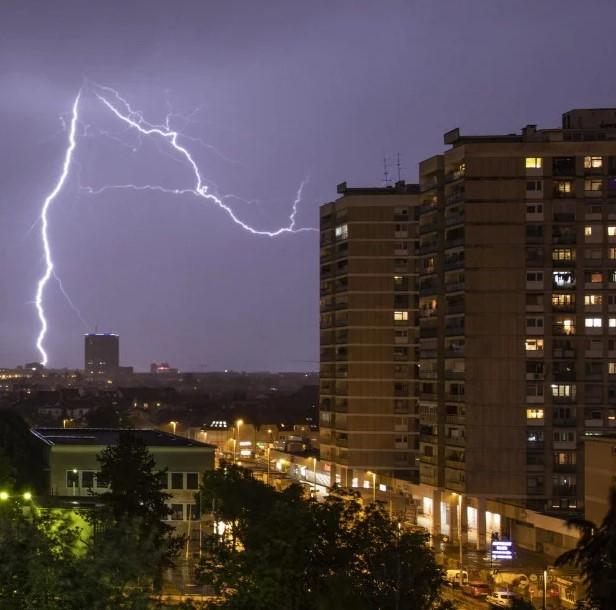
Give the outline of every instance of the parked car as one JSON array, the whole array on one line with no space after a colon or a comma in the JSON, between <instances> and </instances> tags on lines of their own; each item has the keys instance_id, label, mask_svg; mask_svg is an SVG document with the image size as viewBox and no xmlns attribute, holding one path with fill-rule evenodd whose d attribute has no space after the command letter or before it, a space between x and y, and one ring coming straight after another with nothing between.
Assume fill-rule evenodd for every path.
<instances>
[{"instance_id":1,"label":"parked car","mask_svg":"<svg viewBox=\"0 0 616 610\"><path fill-rule=\"evenodd\" d=\"M490 606L498 608L512 608L514 598L519 600L520 596L512 592L506 591L495 591L486 596L486 601Z\"/></svg>"},{"instance_id":2,"label":"parked car","mask_svg":"<svg viewBox=\"0 0 616 610\"><path fill-rule=\"evenodd\" d=\"M490 589L488 583L482 581L476 580L471 580L462 584L462 588L461 589L464 594L474 597L486 597L490 593Z\"/></svg>"}]
</instances>

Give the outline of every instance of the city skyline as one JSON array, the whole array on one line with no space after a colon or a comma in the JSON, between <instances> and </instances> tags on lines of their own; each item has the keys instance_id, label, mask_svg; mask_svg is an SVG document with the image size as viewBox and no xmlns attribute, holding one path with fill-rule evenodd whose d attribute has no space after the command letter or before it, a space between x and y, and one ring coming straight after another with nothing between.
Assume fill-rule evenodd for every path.
<instances>
[{"instance_id":1,"label":"city skyline","mask_svg":"<svg viewBox=\"0 0 616 610\"><path fill-rule=\"evenodd\" d=\"M609 44L609 21L586 13L573 2L533 5L532 19L518 7L495 8L478 1L462 8L450 2L430 8L395 2L354 12L346 1L333 9L320 2L303 9L272 1L261 13L246 3L241 12L189 3L184 13L168 17L162 3L135 3L125 11L113 6L85 9L73 2L61 2L52 10L37 2L38 13L21 13L16 4L2 7L0 77L4 83L0 105L8 122L5 140L0 257L4 279L0 305L0 366L11 366L36 360L37 319L31 295L44 266L36 222L42 203L57 179L65 147L72 100L86 79L112 85L149 119L160 123L172 111L174 125L199 154L199 166L219 194L236 196L229 200L239 217L265 231L284 226L301 182L309 175L297 216L301 226L318 227L318 206L335 198L335 184L382 185L384 156L388 157L390 179L397 179L397 152L401 155L401 178L416 183L418 161L443 150L433 142L451 127L477 133L512 131L529 122L558 127L560 112L575 107L613 106L612 85L603 77L609 54L596 52ZM80 366L82 334L97 327L123 336L123 363L144 370L153 360L167 360L183 369L308 370L318 368L317 234L285 235L273 241L246 234L213 206L200 208L193 200L164 193L112 192L93 195L78 187L131 183L183 188L187 171L164 151L122 129L90 104L80 132L78 167L50 216L59 273L65 288L89 325L82 324L55 283L49 289L51 367ZM578 45L570 45L566 35L577 17L587 23ZM539 61L549 62L551 70L532 71ZM464 58L451 53L456 44L464 44ZM489 45L491 63L480 63ZM433 79L440 71L448 79Z\"/></svg>"}]
</instances>

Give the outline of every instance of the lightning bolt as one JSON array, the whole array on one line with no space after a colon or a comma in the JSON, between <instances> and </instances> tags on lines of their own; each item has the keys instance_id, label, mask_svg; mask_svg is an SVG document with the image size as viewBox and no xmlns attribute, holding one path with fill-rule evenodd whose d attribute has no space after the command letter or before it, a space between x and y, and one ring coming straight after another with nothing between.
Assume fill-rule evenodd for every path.
<instances>
[{"instance_id":1,"label":"lightning bolt","mask_svg":"<svg viewBox=\"0 0 616 610\"><path fill-rule=\"evenodd\" d=\"M49 360L43 344L48 327L43 304L43 299L45 288L54 271L54 267L48 235L48 212L51 205L62 189L67 179L74 151L76 147L76 129L78 121L78 108L81 95L81 89L73 102L71 118L68 135L68 146L65 153L61 174L56 184L44 201L40 214L41 228L41 237L43 245L45 266L44 273L38 282L35 297L35 303L40 323L40 331L36 341L36 347L41 356L41 363L44 367Z\"/></svg>"},{"instance_id":2,"label":"lightning bolt","mask_svg":"<svg viewBox=\"0 0 616 610\"><path fill-rule=\"evenodd\" d=\"M304 179L298 187L287 225L272 231L257 229L241 220L224 200L234 196L216 196L205 183L198 165L187 147L179 143L178 139L182 137L200 144L216 152L214 148L197 138L186 136L171 128L170 120L173 115L169 112L166 117L164 124L155 124L147 122L141 112L132 109L129 103L113 88L95 84L94 95L116 118L137 132L138 139L142 136L159 138L169 144L191 170L194 178L193 186L188 188L172 188L156 185L138 185L132 184L108 185L97 188L87 186L81 188L93 196L111 190L156 191L172 195L192 195L215 205L226 213L234 223L250 234L272 238L288 233L290 234L319 231L313 227L296 227L296 218L303 191L308 179ZM48 329L48 323L45 315L44 302L45 289L52 276L56 279L62 293L71 307L87 327L87 323L64 288L59 277L55 272L48 232L48 213L51 206L62 190L68 177L76 147L76 134L79 121L79 107L82 91L80 89L73 103L70 122L68 128L68 146L65 153L60 176L54 187L44 200L39 217L36 224L40 222L45 265L43 274L38 281L34 300L40 324L40 329L36 342L36 348L41 356L41 364L46 365L48 361L48 355L44 347L44 342ZM108 133L100 131L101 135L112 137Z\"/></svg>"},{"instance_id":3,"label":"lightning bolt","mask_svg":"<svg viewBox=\"0 0 616 610\"><path fill-rule=\"evenodd\" d=\"M118 119L137 131L143 136L157 136L167 141L175 151L183 157L194 175L194 187L187 190L194 195L214 204L227 213L232 220L243 229L251 234L270 237L276 237L285 233L297 233L307 231L316 231L317 229L309 227L295 228L295 219L297 212L298 196L294 202L288 225L273 231L256 229L241 220L227 204L219 197L209 191L209 187L205 184L198 166L188 149L179 142L180 133L170 128L168 124L158 125L147 122L140 111L133 110L128 102L114 89L98 86L101 90L111 93L116 103L115 104L106 97L97 91L94 92L96 96ZM149 187L139 187L135 185L124 185L124 187L143 190ZM298 189L300 197L306 181L304 180ZM186 188L181 190L182 194L187 192ZM155 190L163 190L162 186Z\"/></svg>"}]
</instances>

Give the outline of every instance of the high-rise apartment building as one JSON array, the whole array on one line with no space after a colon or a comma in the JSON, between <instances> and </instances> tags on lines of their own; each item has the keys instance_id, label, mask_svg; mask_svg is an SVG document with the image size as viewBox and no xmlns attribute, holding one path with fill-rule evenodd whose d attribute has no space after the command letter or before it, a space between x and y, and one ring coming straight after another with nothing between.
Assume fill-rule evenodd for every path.
<instances>
[{"instance_id":1,"label":"high-rise apartment building","mask_svg":"<svg viewBox=\"0 0 616 610\"><path fill-rule=\"evenodd\" d=\"M119 366L119 336L116 334L107 333L105 334L88 334L84 336L84 369L87 374L94 375L110 375L118 372Z\"/></svg>"},{"instance_id":2,"label":"high-rise apartment building","mask_svg":"<svg viewBox=\"0 0 616 610\"><path fill-rule=\"evenodd\" d=\"M357 485L355 470L392 474L410 479L417 479L418 422L415 384L416 380L417 319L416 261L418 186L399 182L394 187L372 188L348 188L345 182L337 187L340 198L321 207L320 214L321 247L320 252L320 326L321 362L320 401L321 459L332 468L332 480L346 486Z\"/></svg>"},{"instance_id":3,"label":"high-rise apartment building","mask_svg":"<svg viewBox=\"0 0 616 610\"><path fill-rule=\"evenodd\" d=\"M462 136L457 129L445 134L446 152L420 163L419 401L421 482L458 494L512 498L539 510L567 511L583 508L583 439L616 427L616 149L616 109L572 110L563 116L562 129L539 129L530 124L518 135Z\"/></svg>"}]
</instances>

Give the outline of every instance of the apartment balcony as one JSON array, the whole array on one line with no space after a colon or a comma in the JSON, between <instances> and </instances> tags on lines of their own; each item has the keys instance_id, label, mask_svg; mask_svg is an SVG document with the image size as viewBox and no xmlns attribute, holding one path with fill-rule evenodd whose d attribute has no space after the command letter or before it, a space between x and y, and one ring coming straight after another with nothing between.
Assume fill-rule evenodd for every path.
<instances>
[{"instance_id":1,"label":"apartment balcony","mask_svg":"<svg viewBox=\"0 0 616 610\"><path fill-rule=\"evenodd\" d=\"M439 246L437 241L428 244L424 244L419 247L419 253L422 254L426 254L430 253L435 252L437 251ZM408 251L406 251L406 255L408 255Z\"/></svg>"},{"instance_id":2,"label":"apartment balcony","mask_svg":"<svg viewBox=\"0 0 616 610\"><path fill-rule=\"evenodd\" d=\"M572 349L564 349L556 348L552 350L552 355L554 359L574 359L576 356L576 350Z\"/></svg>"},{"instance_id":3,"label":"apartment balcony","mask_svg":"<svg viewBox=\"0 0 616 610\"><path fill-rule=\"evenodd\" d=\"M448 357L463 357L464 355L464 348L462 347L463 348L450 349L446 349L445 352L445 356Z\"/></svg>"},{"instance_id":4,"label":"apartment balcony","mask_svg":"<svg viewBox=\"0 0 616 610\"><path fill-rule=\"evenodd\" d=\"M436 402L437 400L437 394L434 392L426 393L428 392L420 392L419 397L422 400L424 400L432 402Z\"/></svg>"},{"instance_id":5,"label":"apartment balcony","mask_svg":"<svg viewBox=\"0 0 616 610\"><path fill-rule=\"evenodd\" d=\"M553 427L577 427L577 417L554 417L552 423Z\"/></svg>"},{"instance_id":6,"label":"apartment balcony","mask_svg":"<svg viewBox=\"0 0 616 610\"><path fill-rule=\"evenodd\" d=\"M464 470L465 468L465 463L461 461L453 460L446 459L445 462L446 467L455 469L460 470Z\"/></svg>"},{"instance_id":7,"label":"apartment balcony","mask_svg":"<svg viewBox=\"0 0 616 610\"><path fill-rule=\"evenodd\" d=\"M463 425L466 423L466 419L464 416L454 415L447 415L446 418L446 423L449 424L459 425Z\"/></svg>"},{"instance_id":8,"label":"apartment balcony","mask_svg":"<svg viewBox=\"0 0 616 610\"><path fill-rule=\"evenodd\" d=\"M577 496L577 487L574 485L567 486L552 486L552 496Z\"/></svg>"},{"instance_id":9,"label":"apartment balcony","mask_svg":"<svg viewBox=\"0 0 616 610\"><path fill-rule=\"evenodd\" d=\"M445 270L460 269L464 268L465 262L463 258L456 258L454 259L446 259L443 264L443 269Z\"/></svg>"},{"instance_id":10,"label":"apartment balcony","mask_svg":"<svg viewBox=\"0 0 616 610\"><path fill-rule=\"evenodd\" d=\"M445 484L446 489L454 491L458 493L464 493L466 490L465 483L457 480L448 480L446 477Z\"/></svg>"},{"instance_id":11,"label":"apartment balcony","mask_svg":"<svg viewBox=\"0 0 616 610\"><path fill-rule=\"evenodd\" d=\"M553 472L558 473L575 473L576 471L576 464L553 464L552 468Z\"/></svg>"},{"instance_id":12,"label":"apartment balcony","mask_svg":"<svg viewBox=\"0 0 616 610\"><path fill-rule=\"evenodd\" d=\"M465 221L465 215L463 214L453 214L446 217L445 218L445 226L451 226L459 224L463 224Z\"/></svg>"},{"instance_id":13,"label":"apartment balcony","mask_svg":"<svg viewBox=\"0 0 616 610\"><path fill-rule=\"evenodd\" d=\"M465 195L463 191L462 192L458 192L452 193L446 196L445 199L445 206L448 206L464 201Z\"/></svg>"},{"instance_id":14,"label":"apartment balcony","mask_svg":"<svg viewBox=\"0 0 616 610\"><path fill-rule=\"evenodd\" d=\"M430 176L421 181L420 186L420 192L424 192L432 189L437 186L439 181L437 176Z\"/></svg>"},{"instance_id":15,"label":"apartment balcony","mask_svg":"<svg viewBox=\"0 0 616 610\"><path fill-rule=\"evenodd\" d=\"M428 327L420 326L420 338L430 338L437 337L438 335L438 328L436 327Z\"/></svg>"},{"instance_id":16,"label":"apartment balcony","mask_svg":"<svg viewBox=\"0 0 616 610\"><path fill-rule=\"evenodd\" d=\"M553 370L553 381L574 381L577 377L576 372L574 371L561 371Z\"/></svg>"},{"instance_id":17,"label":"apartment balcony","mask_svg":"<svg viewBox=\"0 0 616 610\"><path fill-rule=\"evenodd\" d=\"M425 443L434 444L438 444L439 438L437 435L435 435L420 433L419 437L419 441Z\"/></svg>"},{"instance_id":18,"label":"apartment balcony","mask_svg":"<svg viewBox=\"0 0 616 610\"><path fill-rule=\"evenodd\" d=\"M576 404L577 402L577 397L576 395L570 396L554 396L553 394L552 399L552 403L555 404Z\"/></svg>"},{"instance_id":19,"label":"apartment balcony","mask_svg":"<svg viewBox=\"0 0 616 610\"><path fill-rule=\"evenodd\" d=\"M567 304L552 304L552 312L557 313L576 313L576 306L574 302Z\"/></svg>"},{"instance_id":20,"label":"apartment balcony","mask_svg":"<svg viewBox=\"0 0 616 610\"><path fill-rule=\"evenodd\" d=\"M420 358L433 358L437 357L438 353L439 352L435 349L431 350L420 349L419 354Z\"/></svg>"},{"instance_id":21,"label":"apartment balcony","mask_svg":"<svg viewBox=\"0 0 616 610\"><path fill-rule=\"evenodd\" d=\"M576 234L563 234L562 235L554 236L552 238L552 243L555 245L571 245L576 244Z\"/></svg>"},{"instance_id":22,"label":"apartment balcony","mask_svg":"<svg viewBox=\"0 0 616 610\"><path fill-rule=\"evenodd\" d=\"M446 370L445 373L445 379L450 380L464 380L465 376L464 372L450 370Z\"/></svg>"},{"instance_id":23,"label":"apartment balcony","mask_svg":"<svg viewBox=\"0 0 616 610\"><path fill-rule=\"evenodd\" d=\"M461 302L451 303L447 303L447 314L453 314L464 313L465 309L465 302L462 300Z\"/></svg>"},{"instance_id":24,"label":"apartment balcony","mask_svg":"<svg viewBox=\"0 0 616 610\"><path fill-rule=\"evenodd\" d=\"M464 324L460 325L456 324L457 325L446 325L445 332L445 336L459 336L464 335Z\"/></svg>"},{"instance_id":25,"label":"apartment balcony","mask_svg":"<svg viewBox=\"0 0 616 610\"><path fill-rule=\"evenodd\" d=\"M436 221L431 221L433 222L424 223L419 225L419 233L423 235L429 233L434 232L438 230L438 222Z\"/></svg>"},{"instance_id":26,"label":"apartment balcony","mask_svg":"<svg viewBox=\"0 0 616 610\"><path fill-rule=\"evenodd\" d=\"M438 461L436 456L433 456L421 455L419 456L420 462L428 464L436 465Z\"/></svg>"},{"instance_id":27,"label":"apartment balcony","mask_svg":"<svg viewBox=\"0 0 616 610\"><path fill-rule=\"evenodd\" d=\"M544 441L529 441L528 440L526 450L527 448L527 452L538 451L543 451L545 447Z\"/></svg>"},{"instance_id":28,"label":"apartment balcony","mask_svg":"<svg viewBox=\"0 0 616 610\"><path fill-rule=\"evenodd\" d=\"M557 267L559 268L566 267L570 268L573 265L575 265L575 258L573 259L552 259L552 263L553 267Z\"/></svg>"},{"instance_id":29,"label":"apartment balcony","mask_svg":"<svg viewBox=\"0 0 616 610\"><path fill-rule=\"evenodd\" d=\"M465 174L464 171L462 171L456 170L458 171L453 171L448 173L444 175L444 180L446 183L450 183L458 180L463 178Z\"/></svg>"},{"instance_id":30,"label":"apartment balcony","mask_svg":"<svg viewBox=\"0 0 616 610\"><path fill-rule=\"evenodd\" d=\"M445 445L448 446L465 447L466 443L465 438L457 438L445 437Z\"/></svg>"},{"instance_id":31,"label":"apartment balcony","mask_svg":"<svg viewBox=\"0 0 616 610\"><path fill-rule=\"evenodd\" d=\"M465 242L464 237L459 237L461 238L457 238L445 241L444 246L446 248L451 248L461 246L463 246Z\"/></svg>"},{"instance_id":32,"label":"apartment balcony","mask_svg":"<svg viewBox=\"0 0 616 610\"><path fill-rule=\"evenodd\" d=\"M445 284L445 290L447 293L458 292L464 291L465 286L464 282L452 282L454 283L449 283Z\"/></svg>"},{"instance_id":33,"label":"apartment balcony","mask_svg":"<svg viewBox=\"0 0 616 610\"><path fill-rule=\"evenodd\" d=\"M464 394L456 394L446 393L444 397L446 401L459 402L464 402Z\"/></svg>"}]
</instances>

